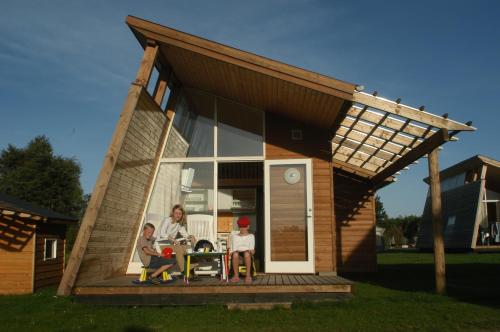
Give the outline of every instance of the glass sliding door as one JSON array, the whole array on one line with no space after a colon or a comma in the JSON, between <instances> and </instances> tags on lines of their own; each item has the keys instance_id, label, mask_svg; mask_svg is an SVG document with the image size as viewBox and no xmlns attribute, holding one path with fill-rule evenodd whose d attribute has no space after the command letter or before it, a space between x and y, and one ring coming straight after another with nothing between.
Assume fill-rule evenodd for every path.
<instances>
[{"instance_id":1,"label":"glass sliding door","mask_svg":"<svg viewBox=\"0 0 500 332\"><path fill-rule=\"evenodd\" d=\"M265 187L266 199L265 216L266 234L265 238L266 250L266 272L314 273L314 265L313 224L312 201L311 160L270 160L265 162Z\"/></svg>"}]
</instances>

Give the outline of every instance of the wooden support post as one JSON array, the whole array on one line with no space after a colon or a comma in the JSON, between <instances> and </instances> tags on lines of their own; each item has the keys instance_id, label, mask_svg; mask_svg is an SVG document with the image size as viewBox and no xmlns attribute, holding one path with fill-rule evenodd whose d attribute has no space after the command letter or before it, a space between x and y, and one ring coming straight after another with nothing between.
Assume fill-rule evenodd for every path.
<instances>
[{"instance_id":1,"label":"wooden support post","mask_svg":"<svg viewBox=\"0 0 500 332\"><path fill-rule=\"evenodd\" d=\"M438 148L434 148L428 155L430 181L432 218L433 230L433 244L434 250L435 270L436 292L439 294L445 294L446 290L445 259L444 248L443 225L441 203L441 194L438 157Z\"/></svg>"},{"instance_id":2,"label":"wooden support post","mask_svg":"<svg viewBox=\"0 0 500 332\"><path fill-rule=\"evenodd\" d=\"M168 85L167 77L168 75L163 71L161 71L159 76L153 93L153 97L156 103L161 107Z\"/></svg>"},{"instance_id":3,"label":"wooden support post","mask_svg":"<svg viewBox=\"0 0 500 332\"><path fill-rule=\"evenodd\" d=\"M135 79L134 83L142 86L145 88L147 88L154 66L156 58L158 54L158 45L154 42L148 41L144 53L138 72Z\"/></svg>"},{"instance_id":4,"label":"wooden support post","mask_svg":"<svg viewBox=\"0 0 500 332\"><path fill-rule=\"evenodd\" d=\"M84 255L87 248L88 241L91 235L113 171L135 109L142 89L147 87L158 51L158 46L155 44L148 43L145 50L143 59L140 66L136 79L129 89L128 95L110 144L85 213L67 265L57 291L57 295L62 296L69 296L76 281L78 272Z\"/></svg>"}]
</instances>

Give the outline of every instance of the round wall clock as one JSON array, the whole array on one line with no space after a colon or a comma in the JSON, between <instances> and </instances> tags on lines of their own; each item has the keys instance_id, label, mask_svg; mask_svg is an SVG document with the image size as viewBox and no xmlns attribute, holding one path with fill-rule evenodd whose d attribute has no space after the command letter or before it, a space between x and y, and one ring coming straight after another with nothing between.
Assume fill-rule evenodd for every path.
<instances>
[{"instance_id":1,"label":"round wall clock","mask_svg":"<svg viewBox=\"0 0 500 332\"><path fill-rule=\"evenodd\" d=\"M299 170L296 168L288 168L284 173L284 180L289 184L295 184L299 182L301 178L301 176Z\"/></svg>"}]
</instances>

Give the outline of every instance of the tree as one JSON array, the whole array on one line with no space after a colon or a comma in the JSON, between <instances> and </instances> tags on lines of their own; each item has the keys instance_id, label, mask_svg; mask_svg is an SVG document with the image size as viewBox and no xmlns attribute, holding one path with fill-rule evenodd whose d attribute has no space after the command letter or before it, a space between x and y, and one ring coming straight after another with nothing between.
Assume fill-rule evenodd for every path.
<instances>
[{"instance_id":1,"label":"tree","mask_svg":"<svg viewBox=\"0 0 500 332\"><path fill-rule=\"evenodd\" d=\"M387 221L388 217L382 202L380 196L376 195L375 200L376 220L376 224L380 226L381 226Z\"/></svg>"},{"instance_id":2,"label":"tree","mask_svg":"<svg viewBox=\"0 0 500 332\"><path fill-rule=\"evenodd\" d=\"M80 166L75 159L54 155L51 144L46 136L37 136L27 144L26 148L18 148L10 144L0 153L0 192L31 202L50 209L76 218L80 218L83 201L83 192L79 180L81 172Z\"/></svg>"}]
</instances>

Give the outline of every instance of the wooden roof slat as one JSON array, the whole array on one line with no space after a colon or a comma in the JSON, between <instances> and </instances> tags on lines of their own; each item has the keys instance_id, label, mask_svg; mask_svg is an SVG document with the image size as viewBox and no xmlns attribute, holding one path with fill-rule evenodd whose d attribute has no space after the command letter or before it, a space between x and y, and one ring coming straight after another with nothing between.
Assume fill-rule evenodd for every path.
<instances>
[{"instance_id":1,"label":"wooden roof slat","mask_svg":"<svg viewBox=\"0 0 500 332\"><path fill-rule=\"evenodd\" d=\"M374 136L367 138L366 143L372 146L377 147L381 147L382 145L382 150L387 152L396 154L400 153L401 149L409 151L411 149L407 149L406 146L381 138ZM337 131L337 135L345 136L351 139L358 141L362 141L367 134L363 132L357 130L353 130L348 133L347 134L348 128L344 126L340 126L340 127Z\"/></svg>"},{"instance_id":2,"label":"wooden roof slat","mask_svg":"<svg viewBox=\"0 0 500 332\"><path fill-rule=\"evenodd\" d=\"M394 155L394 153L383 150L365 143L362 143L359 141L348 138L344 141L344 145L353 149L354 149L361 145L360 151L370 154L376 155L379 159L390 160ZM343 137L340 135L336 135L332 142L338 144L339 144Z\"/></svg>"},{"instance_id":3,"label":"wooden roof slat","mask_svg":"<svg viewBox=\"0 0 500 332\"><path fill-rule=\"evenodd\" d=\"M343 145L341 145L333 157L335 158L340 155L344 157L338 159L348 163L352 162L354 164L361 167L360 165L369 158L369 154L364 153L360 151L357 151ZM375 157L368 163L367 162L366 168L371 169L369 168L374 168L375 170L379 167L383 165L385 160L379 159Z\"/></svg>"},{"instance_id":4,"label":"wooden roof slat","mask_svg":"<svg viewBox=\"0 0 500 332\"><path fill-rule=\"evenodd\" d=\"M403 150L407 149L403 146L400 150L399 153L395 154L393 157L389 158L382 168L384 167L389 163L395 160L396 158L396 156L400 156L400 155L405 153L405 151ZM387 142L392 141L397 134L397 132L396 130L393 134L393 136L380 147L377 149L383 149L387 143ZM408 126L411 120L409 119L408 118L400 129L403 130ZM417 140L417 137L415 137L413 141L414 142L418 141ZM429 125L428 129L429 131L431 127Z\"/></svg>"},{"instance_id":5,"label":"wooden roof slat","mask_svg":"<svg viewBox=\"0 0 500 332\"><path fill-rule=\"evenodd\" d=\"M416 136L408 146L408 148L411 149L415 148L420 143L417 138ZM431 131L432 127L429 126L427 129L426 133L424 133L424 136L426 136L429 134L431 134L436 133ZM380 168L381 169L382 169L387 166L388 163L392 163L393 162L395 158L391 158L387 163ZM400 154L404 154L403 149L400 152ZM406 121L409 122L409 119Z\"/></svg>"},{"instance_id":6,"label":"wooden roof slat","mask_svg":"<svg viewBox=\"0 0 500 332\"><path fill-rule=\"evenodd\" d=\"M372 178L372 180L375 184L384 181L387 177L391 176L396 172L402 169L413 162L420 158L449 140L448 130L444 129L440 129L435 133L428 139L421 143L409 152L399 159L385 168Z\"/></svg>"},{"instance_id":7,"label":"wooden roof slat","mask_svg":"<svg viewBox=\"0 0 500 332\"><path fill-rule=\"evenodd\" d=\"M361 116L361 119L373 123L377 123L381 125L413 136L417 136L423 138L426 132L427 126L423 127L410 123L411 119L407 119L407 121L402 120L393 118L388 114L391 114L387 112L383 115L369 110ZM359 115L360 111L359 107L353 106L348 112L348 116L356 117ZM382 118L386 117L386 119Z\"/></svg>"},{"instance_id":8,"label":"wooden roof slat","mask_svg":"<svg viewBox=\"0 0 500 332\"><path fill-rule=\"evenodd\" d=\"M388 116L389 113L386 113L379 121L379 123L374 124L374 125L371 130L365 137L361 142L361 144L355 149L355 153L358 150L375 131L376 129L380 127L380 123L384 121ZM369 153L367 161L366 159L361 166L361 167L368 162L368 160L374 155ZM365 113L363 115L367 113L365 111ZM348 158L347 163L349 160Z\"/></svg>"},{"instance_id":9,"label":"wooden roof slat","mask_svg":"<svg viewBox=\"0 0 500 332\"><path fill-rule=\"evenodd\" d=\"M358 103L387 112L419 122L428 125L449 130L468 131L472 131L476 128L448 119L405 105L394 102L386 99L361 92L354 92L352 101Z\"/></svg>"},{"instance_id":10,"label":"wooden roof slat","mask_svg":"<svg viewBox=\"0 0 500 332\"><path fill-rule=\"evenodd\" d=\"M345 127L350 127L366 134L370 134L375 137L381 138L385 140L390 140L403 146L407 146L413 141L413 137L411 138L399 132L393 137L394 130L390 130L385 128L377 127L372 133L373 124L366 123L361 121L356 121L347 117L346 117L342 123Z\"/></svg>"},{"instance_id":11,"label":"wooden roof slat","mask_svg":"<svg viewBox=\"0 0 500 332\"><path fill-rule=\"evenodd\" d=\"M354 119L353 119L350 125L346 125L347 129L348 127L347 134L344 136L348 137L346 136L354 129L356 125L359 121L360 120L359 117ZM338 146L333 152L334 155L338 149L338 148L342 146L343 141L341 141L338 145ZM362 115L367 109L367 107L365 107L360 111L360 115ZM341 123L341 126L346 121L347 117L345 115L344 118ZM345 138L344 139L345 141Z\"/></svg>"}]
</instances>

